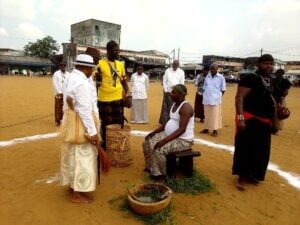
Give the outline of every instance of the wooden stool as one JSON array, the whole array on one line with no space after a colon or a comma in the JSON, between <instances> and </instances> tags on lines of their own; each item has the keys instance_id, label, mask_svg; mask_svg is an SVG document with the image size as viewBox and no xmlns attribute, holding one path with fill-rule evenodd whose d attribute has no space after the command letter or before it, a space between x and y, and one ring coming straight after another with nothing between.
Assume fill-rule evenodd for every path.
<instances>
[{"instance_id":1,"label":"wooden stool","mask_svg":"<svg viewBox=\"0 0 300 225\"><path fill-rule=\"evenodd\" d=\"M178 166L181 171L188 177L191 177L193 174L193 157L197 157L202 155L201 154L199 151L194 151L191 149L189 149L184 151L178 152L173 152L168 154L166 158L166 170L168 176L171 177L176 177L177 161L178 158Z\"/></svg>"}]
</instances>

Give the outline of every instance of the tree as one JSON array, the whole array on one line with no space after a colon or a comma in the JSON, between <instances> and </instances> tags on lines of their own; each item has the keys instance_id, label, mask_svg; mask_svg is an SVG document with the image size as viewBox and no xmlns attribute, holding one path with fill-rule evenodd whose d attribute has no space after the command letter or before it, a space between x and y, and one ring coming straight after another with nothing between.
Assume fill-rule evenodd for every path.
<instances>
[{"instance_id":1,"label":"tree","mask_svg":"<svg viewBox=\"0 0 300 225\"><path fill-rule=\"evenodd\" d=\"M24 51L25 55L30 56L35 56L44 58L48 58L52 56L58 52L59 48L59 46L55 40L50 36L47 36L40 40L39 38L35 43L30 42L26 45L24 47Z\"/></svg>"}]
</instances>

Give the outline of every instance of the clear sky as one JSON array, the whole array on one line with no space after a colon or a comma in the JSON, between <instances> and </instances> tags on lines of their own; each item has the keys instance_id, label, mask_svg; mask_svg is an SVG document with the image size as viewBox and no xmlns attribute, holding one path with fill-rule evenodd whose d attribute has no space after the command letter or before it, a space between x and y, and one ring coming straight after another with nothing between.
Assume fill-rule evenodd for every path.
<instances>
[{"instance_id":1,"label":"clear sky","mask_svg":"<svg viewBox=\"0 0 300 225\"><path fill-rule=\"evenodd\" d=\"M180 47L180 58L182 62L202 62L202 55L210 54L242 57L259 55L261 47L264 53L272 53L276 58L284 60L300 60L300 0L176 0L86 0L82 1L68 0L0 0L0 48L22 49L25 44L48 35L52 36L59 44L70 41L70 25L90 18L121 24L121 48L131 50L158 50L170 55L173 49L176 49L176 57Z\"/></svg>"}]
</instances>

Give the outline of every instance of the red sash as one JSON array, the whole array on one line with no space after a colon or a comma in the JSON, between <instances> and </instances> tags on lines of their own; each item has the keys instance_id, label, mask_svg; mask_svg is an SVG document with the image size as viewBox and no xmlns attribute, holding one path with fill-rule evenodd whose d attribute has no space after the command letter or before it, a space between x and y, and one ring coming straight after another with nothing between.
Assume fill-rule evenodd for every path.
<instances>
[{"instance_id":1,"label":"red sash","mask_svg":"<svg viewBox=\"0 0 300 225\"><path fill-rule=\"evenodd\" d=\"M244 111L243 113L244 117L245 122L246 121L252 118L254 118L258 120L263 123L267 124L272 125L272 123L273 123L271 119L269 119L257 116L250 113L246 111ZM235 134L237 131L237 116L236 114L235 121L235 126L236 130Z\"/></svg>"}]
</instances>

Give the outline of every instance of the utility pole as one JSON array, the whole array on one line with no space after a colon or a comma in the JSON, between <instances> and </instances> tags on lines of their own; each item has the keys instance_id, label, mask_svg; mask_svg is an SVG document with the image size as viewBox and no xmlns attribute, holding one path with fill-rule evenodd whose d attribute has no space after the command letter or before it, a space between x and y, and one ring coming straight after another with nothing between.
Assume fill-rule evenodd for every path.
<instances>
[{"instance_id":1,"label":"utility pole","mask_svg":"<svg viewBox=\"0 0 300 225\"><path fill-rule=\"evenodd\" d=\"M173 62L175 59L175 53L176 55L175 49L173 49Z\"/></svg>"},{"instance_id":2,"label":"utility pole","mask_svg":"<svg viewBox=\"0 0 300 225\"><path fill-rule=\"evenodd\" d=\"M180 54L180 48L178 48L178 58L177 58L179 62L179 60L180 56L179 58Z\"/></svg>"},{"instance_id":3,"label":"utility pole","mask_svg":"<svg viewBox=\"0 0 300 225\"><path fill-rule=\"evenodd\" d=\"M170 52L173 53L172 62L175 60L175 49L174 49Z\"/></svg>"},{"instance_id":4,"label":"utility pole","mask_svg":"<svg viewBox=\"0 0 300 225\"><path fill-rule=\"evenodd\" d=\"M262 47L260 51L261 53L261 57L263 53L263 48Z\"/></svg>"}]
</instances>

